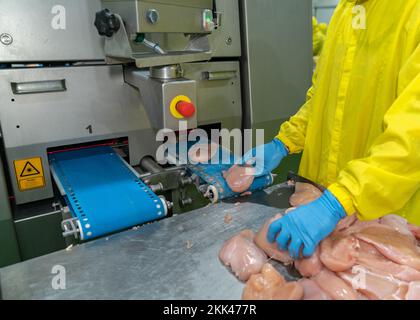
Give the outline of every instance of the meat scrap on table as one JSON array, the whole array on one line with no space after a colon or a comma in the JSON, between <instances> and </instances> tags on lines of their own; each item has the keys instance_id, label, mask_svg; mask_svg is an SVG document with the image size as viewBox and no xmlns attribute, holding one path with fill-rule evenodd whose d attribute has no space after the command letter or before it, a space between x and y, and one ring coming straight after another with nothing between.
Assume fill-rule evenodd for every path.
<instances>
[{"instance_id":1,"label":"meat scrap on table","mask_svg":"<svg viewBox=\"0 0 420 320\"><path fill-rule=\"evenodd\" d=\"M321 243L312 257L299 259L294 261L286 251L279 250L275 244L268 243L266 237L269 225L282 217L285 213L275 216L267 221L260 231L256 234L249 230L244 231L226 242L221 251L219 257L226 266L230 266L234 274L242 281L246 282L242 298L246 300L408 300L420 300L420 247L418 241L420 233L420 227L409 224L404 218L396 215L389 215L374 221L359 221L355 215L347 217L338 224L334 232ZM303 278L296 282L288 282L268 263L271 259L287 265L293 264Z\"/></svg>"}]
</instances>

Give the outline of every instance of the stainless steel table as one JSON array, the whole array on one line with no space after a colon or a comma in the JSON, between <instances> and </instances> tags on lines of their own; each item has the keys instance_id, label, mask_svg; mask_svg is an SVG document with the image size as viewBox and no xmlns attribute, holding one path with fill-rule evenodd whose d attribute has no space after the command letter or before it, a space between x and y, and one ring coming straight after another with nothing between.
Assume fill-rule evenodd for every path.
<instances>
[{"instance_id":1,"label":"stainless steel table","mask_svg":"<svg viewBox=\"0 0 420 320\"><path fill-rule=\"evenodd\" d=\"M224 242L240 231L247 228L257 231L267 219L286 208L290 190L284 185L279 185L258 193L250 197L209 206L192 212L167 219L72 248L11 266L0 270L0 284L3 299L209 299L240 299L244 285L235 278L219 261L218 253ZM65 267L65 278L66 290L54 290L52 286L53 277L52 270L55 265ZM297 278L297 274L278 263L275 267L290 280ZM224 217L229 213L232 217L232 223L226 223Z\"/></svg>"}]
</instances>

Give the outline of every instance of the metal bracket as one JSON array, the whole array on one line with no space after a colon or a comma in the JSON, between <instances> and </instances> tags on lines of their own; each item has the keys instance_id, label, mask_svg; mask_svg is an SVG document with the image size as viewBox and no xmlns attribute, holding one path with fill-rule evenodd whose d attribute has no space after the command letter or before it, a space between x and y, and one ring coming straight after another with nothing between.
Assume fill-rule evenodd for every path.
<instances>
[{"instance_id":1,"label":"metal bracket","mask_svg":"<svg viewBox=\"0 0 420 320\"><path fill-rule=\"evenodd\" d=\"M78 218L70 218L72 219L67 219L62 221L61 225L63 232L63 237L67 237L74 236L75 239L78 239L83 240L80 225Z\"/></svg>"},{"instance_id":2,"label":"metal bracket","mask_svg":"<svg viewBox=\"0 0 420 320\"><path fill-rule=\"evenodd\" d=\"M218 28L222 26L222 19L223 13L221 12L215 12L213 13L214 19L215 28Z\"/></svg>"},{"instance_id":3,"label":"metal bracket","mask_svg":"<svg viewBox=\"0 0 420 320\"><path fill-rule=\"evenodd\" d=\"M105 52L107 56L107 60L113 63L119 61L125 63L129 61L135 61L137 68L141 68L157 66L170 65L189 62L206 61L210 59L212 55L210 43L207 35L190 35L190 41L184 51L167 52L163 51L159 54L152 52L142 52L139 50L132 50L138 48L138 44L136 45L131 39L124 25L122 18L118 14L114 14L120 22L121 28L110 38L105 38Z\"/></svg>"}]
</instances>

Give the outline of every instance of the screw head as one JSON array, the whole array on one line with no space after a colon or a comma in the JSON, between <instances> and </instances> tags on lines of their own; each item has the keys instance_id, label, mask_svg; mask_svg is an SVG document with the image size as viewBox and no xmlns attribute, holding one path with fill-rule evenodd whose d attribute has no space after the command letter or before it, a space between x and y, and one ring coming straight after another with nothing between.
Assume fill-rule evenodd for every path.
<instances>
[{"instance_id":1,"label":"screw head","mask_svg":"<svg viewBox=\"0 0 420 320\"><path fill-rule=\"evenodd\" d=\"M147 18L149 23L153 24L157 24L159 20L159 12L155 9L149 9L146 14Z\"/></svg>"},{"instance_id":2,"label":"screw head","mask_svg":"<svg viewBox=\"0 0 420 320\"><path fill-rule=\"evenodd\" d=\"M227 46L228 45L231 45L233 41L232 37L228 37L226 41Z\"/></svg>"},{"instance_id":3,"label":"screw head","mask_svg":"<svg viewBox=\"0 0 420 320\"><path fill-rule=\"evenodd\" d=\"M0 35L0 42L5 45L11 45L13 42L13 38L10 34L4 33Z\"/></svg>"}]
</instances>

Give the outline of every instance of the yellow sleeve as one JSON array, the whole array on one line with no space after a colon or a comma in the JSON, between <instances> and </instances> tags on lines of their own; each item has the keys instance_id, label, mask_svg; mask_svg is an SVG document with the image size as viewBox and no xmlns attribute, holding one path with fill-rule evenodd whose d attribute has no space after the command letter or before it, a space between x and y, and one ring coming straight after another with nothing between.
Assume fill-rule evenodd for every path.
<instances>
[{"instance_id":1,"label":"yellow sleeve","mask_svg":"<svg viewBox=\"0 0 420 320\"><path fill-rule=\"evenodd\" d=\"M366 158L352 161L339 174L337 182L328 188L336 196L349 215L357 211L360 219L365 220L372 220L397 211L403 208L420 188L420 47L417 40L417 46L413 53L401 69L398 81L399 83L398 97L385 115L384 120L384 132L376 140Z\"/></svg>"},{"instance_id":2,"label":"yellow sleeve","mask_svg":"<svg viewBox=\"0 0 420 320\"><path fill-rule=\"evenodd\" d=\"M311 110L312 101L312 97L314 93L314 84L308 91L307 94L306 102L297 113L281 126L280 131L276 138L283 142L288 149L291 154L299 153L299 152L303 151L305 142L306 132L309 117ZM316 78L316 72L313 78L313 85Z\"/></svg>"}]
</instances>

